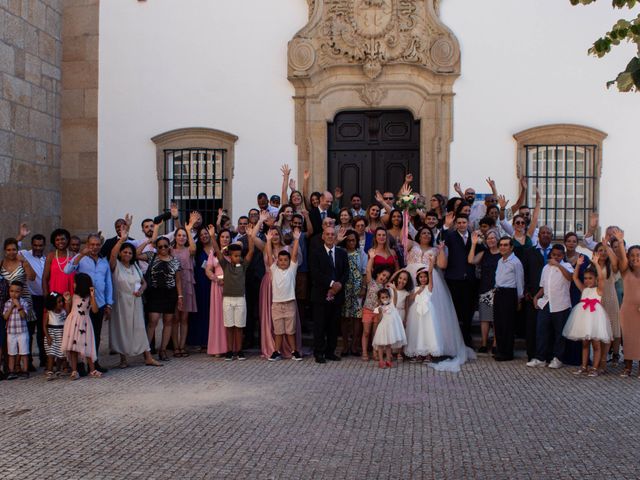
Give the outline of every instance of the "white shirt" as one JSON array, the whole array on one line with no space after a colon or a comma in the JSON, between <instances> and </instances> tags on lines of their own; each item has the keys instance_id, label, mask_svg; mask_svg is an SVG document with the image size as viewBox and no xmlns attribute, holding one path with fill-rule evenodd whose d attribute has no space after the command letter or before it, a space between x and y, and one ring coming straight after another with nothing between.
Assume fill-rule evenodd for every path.
<instances>
[{"instance_id":1,"label":"white shirt","mask_svg":"<svg viewBox=\"0 0 640 480\"><path fill-rule=\"evenodd\" d=\"M505 259L501 258L498 262L495 279L495 285L499 288L515 288L517 291L518 298L522 298L524 291L524 272L522 264L515 254L511 253L511 255Z\"/></svg>"},{"instance_id":2,"label":"white shirt","mask_svg":"<svg viewBox=\"0 0 640 480\"><path fill-rule=\"evenodd\" d=\"M291 260L289 268L285 270L278 267L276 262L272 263L271 267L270 267L272 275L272 301L275 303L292 301L296 299L295 295L296 275L298 266L296 262L292 261Z\"/></svg>"},{"instance_id":3,"label":"white shirt","mask_svg":"<svg viewBox=\"0 0 640 480\"><path fill-rule=\"evenodd\" d=\"M27 286L30 294L36 296L43 296L42 283L42 277L46 260L46 256L36 257L34 256L31 250L21 250L20 252L35 272L36 276L35 280L27 280Z\"/></svg>"},{"instance_id":4,"label":"white shirt","mask_svg":"<svg viewBox=\"0 0 640 480\"><path fill-rule=\"evenodd\" d=\"M544 295L538 301L539 308L542 309L548 304L551 313L563 311L571 308L570 288L571 282L564 277L559 268L551 265L546 265L542 271L540 285L544 290ZM563 261L559 264L572 275L574 270L569 263Z\"/></svg>"}]
</instances>

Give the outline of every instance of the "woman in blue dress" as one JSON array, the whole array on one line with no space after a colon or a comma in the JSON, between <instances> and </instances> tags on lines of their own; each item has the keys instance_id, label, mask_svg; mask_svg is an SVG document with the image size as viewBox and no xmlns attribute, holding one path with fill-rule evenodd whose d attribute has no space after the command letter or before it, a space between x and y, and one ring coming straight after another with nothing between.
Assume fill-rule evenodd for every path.
<instances>
[{"instance_id":1,"label":"woman in blue dress","mask_svg":"<svg viewBox=\"0 0 640 480\"><path fill-rule=\"evenodd\" d=\"M211 237L205 227L201 227L198 231L197 236L198 241L194 260L195 264L194 271L197 312L190 314L188 336L188 344L194 346L199 346L201 352L206 353L207 349L209 326L210 304L210 296L211 282L205 273L205 269L208 257L212 249Z\"/></svg>"}]
</instances>

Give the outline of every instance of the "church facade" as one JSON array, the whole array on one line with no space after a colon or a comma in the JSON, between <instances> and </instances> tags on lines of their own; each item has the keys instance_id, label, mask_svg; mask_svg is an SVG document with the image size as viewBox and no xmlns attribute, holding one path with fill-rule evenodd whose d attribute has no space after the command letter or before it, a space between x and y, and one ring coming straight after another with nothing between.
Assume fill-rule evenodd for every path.
<instances>
[{"instance_id":1,"label":"church facade","mask_svg":"<svg viewBox=\"0 0 640 480\"><path fill-rule=\"evenodd\" d=\"M44 5L43 38L49 34L57 51L40 62L40 78L20 71L22 50L30 61L35 55L4 35L1 54L13 58L13 72L3 72L2 109L9 103L8 123L0 125L0 139L14 139L4 151L0 180L11 187L12 217L3 220L3 228L24 219L45 230L58 221L78 233L100 229L111 234L113 220L129 211L137 220L157 214L175 200L183 211L200 209L211 222L219 206L227 208L235 219L255 204L256 193L280 194L280 164L289 163L299 184L308 169L313 190L342 186L347 196L358 191L368 203L375 190L396 190L408 170L414 174L414 187L423 193L453 193L453 182L489 193L485 179L490 176L509 200L517 196L518 176L526 176L532 201L536 187L543 197L542 223L550 224L557 234L586 231L589 212L600 212L601 224L631 225L620 207L633 191L632 176L623 174L633 165L635 146L631 120L640 100L605 88L604 83L623 67L634 48L622 47L604 60L587 57L586 48L619 17L608 4L577 8L556 0L483 1L445 0L184 0L102 0L0 2L5 19L24 21L23 32L39 24L29 5ZM33 94L44 88L53 110L43 112ZM28 110L27 132L22 135L15 111ZM25 203L24 191L30 191L29 209L18 215L16 195ZM22 103L11 82L13 76L25 84ZM34 177L44 180L15 189L14 181ZM31 138L36 155L19 145ZM45 41L36 55L46 55Z\"/></svg>"}]
</instances>

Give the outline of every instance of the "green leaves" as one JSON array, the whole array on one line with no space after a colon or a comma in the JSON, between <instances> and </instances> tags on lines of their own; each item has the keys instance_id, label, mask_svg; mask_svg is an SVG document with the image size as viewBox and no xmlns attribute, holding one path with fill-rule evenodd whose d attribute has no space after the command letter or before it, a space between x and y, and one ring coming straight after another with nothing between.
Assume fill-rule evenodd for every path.
<instances>
[{"instance_id":1,"label":"green leaves","mask_svg":"<svg viewBox=\"0 0 640 480\"><path fill-rule=\"evenodd\" d=\"M589 54L602 58L611 51L612 47L624 42L636 44L639 53L640 51L640 13L637 17L631 20L622 19L618 20L604 36L596 40L588 50ZM607 88L615 84L620 92L640 92L640 58L636 55L628 64L625 70L619 73L615 80L607 82ZM631 9L640 4L640 0L612 0L612 7L620 9L625 8ZM597 0L569 0L572 5L589 5Z\"/></svg>"}]
</instances>

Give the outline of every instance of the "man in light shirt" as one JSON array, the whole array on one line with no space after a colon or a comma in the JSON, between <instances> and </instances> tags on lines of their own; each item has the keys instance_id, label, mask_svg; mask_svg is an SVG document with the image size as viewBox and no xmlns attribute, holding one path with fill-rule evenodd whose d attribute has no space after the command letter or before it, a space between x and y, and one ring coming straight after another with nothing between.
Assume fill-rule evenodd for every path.
<instances>
[{"instance_id":1,"label":"man in light shirt","mask_svg":"<svg viewBox=\"0 0 640 480\"><path fill-rule=\"evenodd\" d=\"M494 299L494 326L497 350L495 357L495 361L509 361L514 359L514 339L516 314L520 307L520 302L524 293L524 272L522 264L513 252L514 244L513 239L509 237L502 237L499 242L499 250L502 258L498 262L495 279L496 289Z\"/></svg>"},{"instance_id":2,"label":"man in light shirt","mask_svg":"<svg viewBox=\"0 0 640 480\"><path fill-rule=\"evenodd\" d=\"M533 303L538 310L536 340L536 357L526 364L530 367L545 367L550 358L549 368L557 369L562 367L561 359L564 353L565 345L565 340L562 334L563 329L571 311L570 289L574 268L568 263L563 261L565 254L564 246L556 243L551 249L547 265L543 268L540 283L540 289L534 298Z\"/></svg>"},{"instance_id":3,"label":"man in light shirt","mask_svg":"<svg viewBox=\"0 0 640 480\"><path fill-rule=\"evenodd\" d=\"M29 336L30 345L28 363L30 371L34 371L32 355L33 349L32 344L34 335L38 346L40 367L45 367L47 360L44 345L43 316L44 310L44 300L42 283L42 279L46 258L44 252L46 241L45 237L41 234L34 234L31 239L31 250L20 250L19 252L29 264L36 274L35 280L29 280L26 285L32 298L33 306L33 310L37 318L37 322L28 322ZM26 224L21 224L18 236L16 238L20 245L22 239L30 233Z\"/></svg>"}]
</instances>

